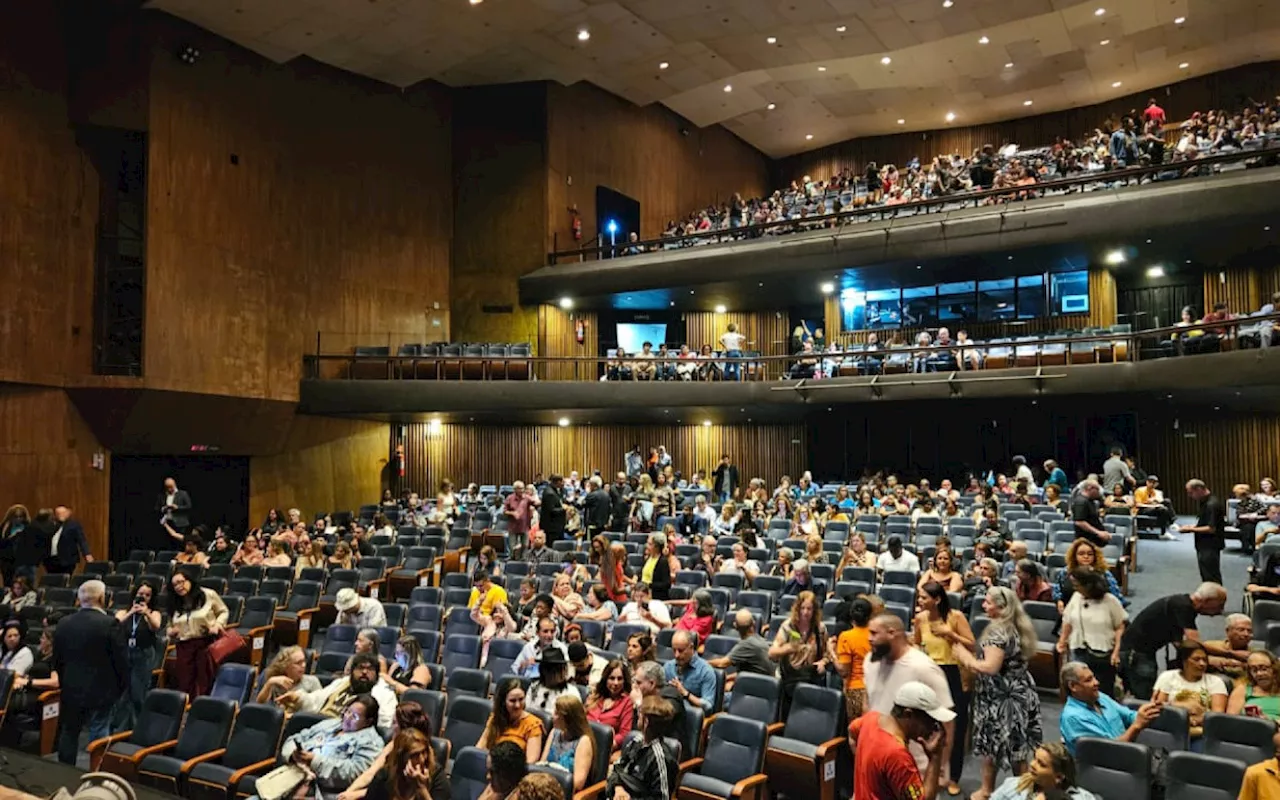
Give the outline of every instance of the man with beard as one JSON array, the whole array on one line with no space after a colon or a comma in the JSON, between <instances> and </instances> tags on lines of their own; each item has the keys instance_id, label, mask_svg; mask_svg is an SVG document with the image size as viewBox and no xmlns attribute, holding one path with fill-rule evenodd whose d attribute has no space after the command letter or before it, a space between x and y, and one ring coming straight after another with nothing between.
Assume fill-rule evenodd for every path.
<instances>
[{"instance_id":1,"label":"man with beard","mask_svg":"<svg viewBox=\"0 0 1280 800\"><path fill-rule=\"evenodd\" d=\"M869 622L869 636L871 648L864 662L864 675L867 697L865 710L878 712L885 717L894 713L895 699L904 685L915 682L923 684L933 691L941 708L954 709L954 704L945 673L927 654L913 646L906 633L903 621L893 613L882 613ZM909 748L922 775L926 772L929 762L928 755L917 742L910 742ZM954 721L947 721L944 726L947 740L954 740Z\"/></svg>"},{"instance_id":2,"label":"man with beard","mask_svg":"<svg viewBox=\"0 0 1280 800\"><path fill-rule=\"evenodd\" d=\"M316 713L332 718L340 718L351 702L361 695L371 695L378 705L377 729L387 734L392 728L397 700L395 692L379 674L379 664L375 654L363 653L351 657L349 675L337 678L324 687L311 692L291 691L281 695L276 699L276 703L302 711Z\"/></svg>"}]
</instances>

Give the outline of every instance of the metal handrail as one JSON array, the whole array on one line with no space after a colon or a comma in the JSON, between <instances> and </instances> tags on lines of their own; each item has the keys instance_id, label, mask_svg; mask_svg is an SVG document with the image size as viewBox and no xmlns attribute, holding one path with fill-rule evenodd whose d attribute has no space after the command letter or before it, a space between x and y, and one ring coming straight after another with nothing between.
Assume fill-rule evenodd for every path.
<instances>
[{"instance_id":1,"label":"metal handrail","mask_svg":"<svg viewBox=\"0 0 1280 800\"><path fill-rule=\"evenodd\" d=\"M600 254L612 250L624 257L627 249L635 247L656 251L668 249L670 245L694 244L704 240L749 238L777 228L802 226L823 227L828 223L849 221L859 217L896 215L899 211L910 210L917 214L952 204L973 202L975 208L985 200L1032 193L1042 196L1054 191L1101 183L1126 182L1171 170L1196 171L1203 167L1258 158L1280 148L1280 140L1272 139L1262 148L1205 156L1192 161L1172 162L1135 167L1058 179L1026 186L1005 187L966 192L889 206L884 204L794 219L783 220L619 244L612 246L601 245L547 253L548 265L555 265L563 257L582 257L591 253Z\"/></svg>"},{"instance_id":2,"label":"metal handrail","mask_svg":"<svg viewBox=\"0 0 1280 800\"><path fill-rule=\"evenodd\" d=\"M994 347L1008 347L1011 361L1016 359L1018 347L1036 346L1037 366L1043 354L1043 345L1066 345L1069 359L1071 344L1127 344L1125 360L1133 360L1141 340L1167 340L1182 334L1198 330L1215 333L1221 330L1227 339L1237 336L1241 327L1254 326L1262 322L1280 323L1280 312L1264 315L1235 317L1227 320L1166 326L1139 331L1113 332L1076 336L1012 337L927 346L900 344L885 344L868 351L865 344L833 351L733 357L714 355L710 357L697 356L693 361L698 365L714 364L723 369L730 365L739 365L741 375L747 366L787 365L810 360L817 362L828 359L873 354L883 357L905 354L912 358L944 353L954 353L966 348L986 351ZM590 365L591 380L596 379L599 365L619 361L615 356L554 356L378 355L326 354L318 352L304 357L307 376L316 377L323 362L386 364L388 377L394 376L396 365L485 363L502 364L506 370L513 365L529 365L531 374L535 365L575 365L575 374L578 366ZM636 354L625 356L620 362L631 366L642 361L658 365L677 364L685 360L674 356L658 357L655 352L653 359L639 359Z\"/></svg>"}]
</instances>

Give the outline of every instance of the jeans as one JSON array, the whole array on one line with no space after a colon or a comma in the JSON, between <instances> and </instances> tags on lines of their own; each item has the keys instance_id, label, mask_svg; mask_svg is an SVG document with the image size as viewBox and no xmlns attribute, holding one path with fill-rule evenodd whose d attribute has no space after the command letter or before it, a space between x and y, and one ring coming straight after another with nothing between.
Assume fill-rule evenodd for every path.
<instances>
[{"instance_id":1,"label":"jeans","mask_svg":"<svg viewBox=\"0 0 1280 800\"><path fill-rule=\"evenodd\" d=\"M58 759L61 763L74 765L79 751L79 739L82 728L88 727L89 742L107 737L110 733L112 713L114 709L112 705L88 709L69 703L64 699L61 705L58 733Z\"/></svg>"},{"instance_id":2,"label":"jeans","mask_svg":"<svg viewBox=\"0 0 1280 800\"><path fill-rule=\"evenodd\" d=\"M1151 699L1154 689L1154 684L1159 671L1155 653L1148 653L1129 650L1125 650L1120 653L1120 673L1127 689L1134 697L1143 700Z\"/></svg>"},{"instance_id":3,"label":"jeans","mask_svg":"<svg viewBox=\"0 0 1280 800\"><path fill-rule=\"evenodd\" d=\"M741 379L740 374L741 364L735 361L726 362L724 373L726 380L730 380L737 381ZM742 358L742 350L730 350L725 353L726 357L733 359Z\"/></svg>"},{"instance_id":4,"label":"jeans","mask_svg":"<svg viewBox=\"0 0 1280 800\"><path fill-rule=\"evenodd\" d=\"M155 664L155 649L143 650L129 649L129 685L127 691L121 698L115 711L113 729L117 731L131 730L141 716L145 696L151 686L153 668Z\"/></svg>"}]
</instances>

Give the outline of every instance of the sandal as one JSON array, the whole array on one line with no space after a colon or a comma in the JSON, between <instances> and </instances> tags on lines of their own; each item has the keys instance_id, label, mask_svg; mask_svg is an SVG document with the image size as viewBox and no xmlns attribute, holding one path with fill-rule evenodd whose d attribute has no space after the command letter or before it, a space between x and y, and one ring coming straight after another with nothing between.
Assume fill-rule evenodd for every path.
<instances>
[{"instance_id":1,"label":"sandal","mask_svg":"<svg viewBox=\"0 0 1280 800\"><path fill-rule=\"evenodd\" d=\"M946 787L945 791L949 796L956 797L960 795L962 790L960 786L953 782Z\"/></svg>"}]
</instances>

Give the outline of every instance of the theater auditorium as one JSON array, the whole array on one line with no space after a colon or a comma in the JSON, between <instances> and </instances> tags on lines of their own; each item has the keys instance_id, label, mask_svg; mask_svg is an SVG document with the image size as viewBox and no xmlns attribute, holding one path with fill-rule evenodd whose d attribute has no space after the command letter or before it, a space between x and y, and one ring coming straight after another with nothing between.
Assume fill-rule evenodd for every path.
<instances>
[{"instance_id":1,"label":"theater auditorium","mask_svg":"<svg viewBox=\"0 0 1280 800\"><path fill-rule=\"evenodd\" d=\"M53 0L0 6L0 792L21 800L66 791L148 800L774 800L1049 800L1280 798L1280 339L1280 7L1248 0L646 2L642 0Z\"/></svg>"}]
</instances>

